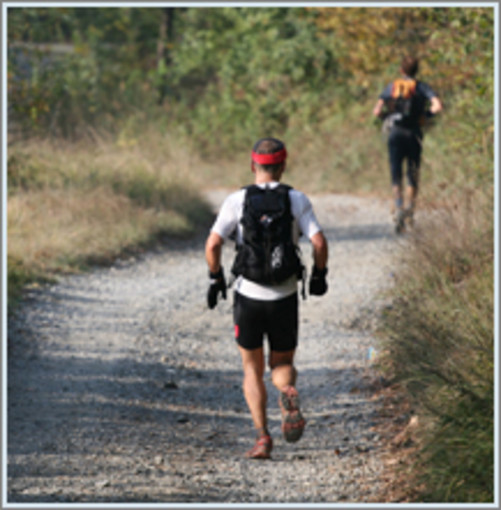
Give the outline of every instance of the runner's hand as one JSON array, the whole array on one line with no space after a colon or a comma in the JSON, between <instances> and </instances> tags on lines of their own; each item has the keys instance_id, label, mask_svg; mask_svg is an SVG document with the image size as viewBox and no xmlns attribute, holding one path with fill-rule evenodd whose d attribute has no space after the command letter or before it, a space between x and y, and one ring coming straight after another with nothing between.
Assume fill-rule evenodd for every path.
<instances>
[{"instance_id":1,"label":"runner's hand","mask_svg":"<svg viewBox=\"0 0 501 510\"><path fill-rule=\"evenodd\" d=\"M328 287L326 279L327 272L327 268L319 269L315 266L313 266L312 272L309 284L309 291L310 295L316 295L320 296L326 293Z\"/></svg>"},{"instance_id":2,"label":"runner's hand","mask_svg":"<svg viewBox=\"0 0 501 510\"><path fill-rule=\"evenodd\" d=\"M218 297L219 292L221 292L222 298L226 300L226 291L227 287L226 282L224 275L223 268L222 268L216 273L209 272L210 284L207 295L207 300L209 309L213 309L217 305Z\"/></svg>"}]
</instances>

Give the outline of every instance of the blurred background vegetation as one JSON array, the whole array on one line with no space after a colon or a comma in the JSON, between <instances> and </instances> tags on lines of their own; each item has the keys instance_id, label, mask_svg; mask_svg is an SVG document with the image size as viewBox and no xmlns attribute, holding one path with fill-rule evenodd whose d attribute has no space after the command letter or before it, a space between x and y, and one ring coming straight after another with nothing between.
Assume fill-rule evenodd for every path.
<instances>
[{"instance_id":1,"label":"blurred background vegetation","mask_svg":"<svg viewBox=\"0 0 501 510\"><path fill-rule=\"evenodd\" d=\"M397 254L396 284L391 295L393 305L383 316L381 328L385 355L381 362L406 392L424 424L412 472L421 482L416 501L483 502L493 501L493 409L494 361L493 357L494 57L494 7L356 7L346 8L238 7L219 8L169 7L24 7L8 7L8 305L15 304L23 288L93 264L102 263L207 227L212 215L201 191L209 187L237 187L250 181L249 149L258 137L275 136L285 139L290 153L287 182L310 192L345 192L389 196L389 175L385 142L370 112L383 86L397 75L402 55L412 53L421 57L419 78L430 83L444 102L444 113L426 129L419 210L438 211L419 223L404 252Z\"/></svg>"}]
</instances>

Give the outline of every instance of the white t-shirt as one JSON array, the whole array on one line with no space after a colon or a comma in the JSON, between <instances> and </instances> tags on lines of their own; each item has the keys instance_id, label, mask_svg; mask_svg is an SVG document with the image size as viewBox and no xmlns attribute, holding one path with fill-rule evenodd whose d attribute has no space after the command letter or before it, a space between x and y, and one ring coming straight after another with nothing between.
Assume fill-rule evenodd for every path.
<instances>
[{"instance_id":1,"label":"white t-shirt","mask_svg":"<svg viewBox=\"0 0 501 510\"><path fill-rule=\"evenodd\" d=\"M243 212L243 207L246 190L242 189L229 195L222 204L220 211L211 230L219 235L225 240L233 236L236 243L241 245L243 237L242 227L240 223ZM311 202L305 194L292 188L289 193L293 218L293 242L297 244L301 233L309 239L321 230L320 226L314 213ZM264 285L253 282L241 276L235 280L235 290L246 297L262 300L277 300L288 296L297 292L297 277L294 275L285 281L276 285ZM262 189L268 186L272 189L279 185L278 181L259 185Z\"/></svg>"}]
</instances>

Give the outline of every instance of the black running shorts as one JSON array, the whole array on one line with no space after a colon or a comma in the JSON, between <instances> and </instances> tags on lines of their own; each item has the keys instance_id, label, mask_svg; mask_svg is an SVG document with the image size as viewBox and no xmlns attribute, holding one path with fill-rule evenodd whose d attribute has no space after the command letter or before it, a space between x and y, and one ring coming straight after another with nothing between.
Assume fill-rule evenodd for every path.
<instances>
[{"instance_id":1,"label":"black running shorts","mask_svg":"<svg viewBox=\"0 0 501 510\"><path fill-rule=\"evenodd\" d=\"M298 337L298 300L297 293L276 301L266 301L252 299L235 292L234 297L234 313L235 337L238 344L245 349L252 350L263 346L264 334L268 339L270 350L282 352L296 349Z\"/></svg>"},{"instance_id":2,"label":"black running shorts","mask_svg":"<svg viewBox=\"0 0 501 510\"><path fill-rule=\"evenodd\" d=\"M408 185L417 188L419 183L419 170L421 161L422 143L422 136L417 132L397 127L391 131L388 142L392 186L399 186L402 184L403 172L403 163L406 158L407 161L407 177Z\"/></svg>"}]
</instances>

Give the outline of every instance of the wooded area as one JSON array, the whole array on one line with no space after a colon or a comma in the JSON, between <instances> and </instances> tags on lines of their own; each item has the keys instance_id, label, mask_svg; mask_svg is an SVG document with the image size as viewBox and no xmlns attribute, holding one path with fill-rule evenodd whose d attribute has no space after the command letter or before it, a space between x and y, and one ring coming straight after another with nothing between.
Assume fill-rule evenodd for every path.
<instances>
[{"instance_id":1,"label":"wooded area","mask_svg":"<svg viewBox=\"0 0 501 510\"><path fill-rule=\"evenodd\" d=\"M483 127L492 126L494 26L492 8L367 8L282 8L148 8L132 7L110 8L14 8L8 8L9 92L10 119L28 132L54 136L77 137L92 128L107 131L120 129L126 121L130 124L157 121L160 127L176 130L198 140L202 148L216 149L229 143L233 146L246 146L263 132L301 132L305 127L318 129L324 120L357 104L376 97L384 83L397 73L402 53L415 53L422 59L419 77L425 81L430 80L448 107L471 109L480 106Z\"/></svg>"}]
</instances>

